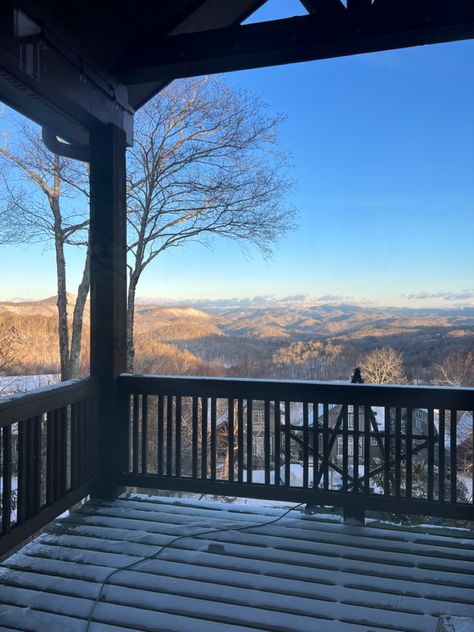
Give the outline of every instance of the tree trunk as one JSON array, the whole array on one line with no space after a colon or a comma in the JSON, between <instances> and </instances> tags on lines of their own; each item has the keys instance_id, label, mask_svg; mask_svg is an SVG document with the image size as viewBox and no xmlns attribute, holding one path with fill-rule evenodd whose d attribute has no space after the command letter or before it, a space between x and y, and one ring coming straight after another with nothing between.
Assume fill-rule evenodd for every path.
<instances>
[{"instance_id":1,"label":"tree trunk","mask_svg":"<svg viewBox=\"0 0 474 632\"><path fill-rule=\"evenodd\" d=\"M51 207L54 217L54 235L56 259L57 281L58 333L59 333L60 361L61 378L63 382L70 379L69 352L69 342L68 319L67 309L68 305L66 281L66 264L64 252L64 243L62 231L61 216L59 205L59 178L58 171L55 172L55 182L57 189L54 196L50 201Z\"/></svg>"},{"instance_id":2,"label":"tree trunk","mask_svg":"<svg viewBox=\"0 0 474 632\"><path fill-rule=\"evenodd\" d=\"M127 372L132 373L133 369L135 352L134 341L134 324L135 306L136 290L139 279L139 275L134 271L130 273L128 294L127 307Z\"/></svg>"},{"instance_id":3,"label":"tree trunk","mask_svg":"<svg viewBox=\"0 0 474 632\"><path fill-rule=\"evenodd\" d=\"M86 255L82 279L78 287L78 292L73 314L70 355L69 364L69 373L72 378L78 377L80 372L80 360L82 345L83 319L85 306L90 286L90 252L88 247Z\"/></svg>"}]
</instances>

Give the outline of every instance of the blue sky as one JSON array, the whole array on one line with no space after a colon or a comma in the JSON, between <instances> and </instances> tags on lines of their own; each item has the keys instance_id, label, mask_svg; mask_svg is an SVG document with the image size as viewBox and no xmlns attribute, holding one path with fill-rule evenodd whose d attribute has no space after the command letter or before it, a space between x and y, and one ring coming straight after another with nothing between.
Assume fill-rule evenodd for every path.
<instances>
[{"instance_id":1,"label":"blue sky","mask_svg":"<svg viewBox=\"0 0 474 632\"><path fill-rule=\"evenodd\" d=\"M281 131L281 146L291 153L296 186L290 202L299 209L299 228L279 243L269 263L256 254L249 259L235 243L217 241L211 250L196 244L164 254L145 272L139 290L140 296L159 297L169 301L191 298L223 299L233 297L305 295L309 300L330 296L337 300L365 302L392 305L435 306L474 305L474 115L474 42L464 42L228 74L226 80L232 85L246 87L261 94L271 110L288 114ZM0 281L0 298L19 297L41 298L55 293L53 250L32 246L26 249L5 248L0 251L0 265L9 271ZM77 255L73 253L70 271L71 292L78 279ZM0 127L8 128L10 115L6 111L0 119ZM261 17L280 17L272 5Z\"/></svg>"}]
</instances>

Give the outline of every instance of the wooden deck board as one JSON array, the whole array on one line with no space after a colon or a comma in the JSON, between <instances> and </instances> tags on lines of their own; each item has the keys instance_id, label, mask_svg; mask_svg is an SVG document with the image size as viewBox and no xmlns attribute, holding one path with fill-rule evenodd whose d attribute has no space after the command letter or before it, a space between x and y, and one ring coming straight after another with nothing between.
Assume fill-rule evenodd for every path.
<instances>
[{"instance_id":1,"label":"wooden deck board","mask_svg":"<svg viewBox=\"0 0 474 632\"><path fill-rule=\"evenodd\" d=\"M469 531L410 529L348 526L293 513L272 524L265 524L283 515L281 509L203 503L170 499L136 497L119 499L114 502L90 502L68 518L56 522L43 534L0 565L0 630L78 630L84 632L94 602L99 596L88 632L119 630L169 630L199 632L266 630L285 632L312 632L319 630L350 632L393 630L400 632L434 632L438 614L474 617L474 539Z\"/></svg>"},{"instance_id":2,"label":"wooden deck board","mask_svg":"<svg viewBox=\"0 0 474 632\"><path fill-rule=\"evenodd\" d=\"M409 551L403 552L402 548L396 551L386 549L378 545L378 541L371 546L372 539L364 538L364 545L353 546L351 536L343 531L337 532L326 542L316 537L308 541L300 539L297 533L288 532L286 550L283 541L277 542L281 530L276 528L274 536L272 526L265 528L260 536L262 527L251 528L242 533L236 532L210 535L211 539L230 540L236 544L252 541L257 545L263 541L267 547L269 537L275 538L275 549L305 555L310 551L314 555L325 555L340 559L363 561L409 567L428 568L450 573L453 569L452 561L456 559L456 572L470 573L474 559L469 550L464 553L456 548L449 557L449 547L440 547L440 555L434 547L426 555L414 553L410 546ZM111 519L115 519L116 524L132 529L148 530L152 532L172 535L191 534L213 528L209 521L195 523L191 523L185 518L169 521L166 515L152 519L152 516L142 517L138 512L130 512L124 517L125 508L115 512L113 508L104 508L96 511L91 515L103 518L102 524L109 525ZM215 524L219 528L225 528L229 521ZM89 525L95 521L89 520Z\"/></svg>"}]
</instances>

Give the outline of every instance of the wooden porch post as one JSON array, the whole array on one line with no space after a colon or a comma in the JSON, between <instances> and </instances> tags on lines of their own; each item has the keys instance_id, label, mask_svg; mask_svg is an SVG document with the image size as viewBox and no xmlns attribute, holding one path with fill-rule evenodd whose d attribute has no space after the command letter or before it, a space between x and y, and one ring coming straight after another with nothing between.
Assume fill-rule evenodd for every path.
<instances>
[{"instance_id":1,"label":"wooden porch post","mask_svg":"<svg viewBox=\"0 0 474 632\"><path fill-rule=\"evenodd\" d=\"M91 303L91 376L101 377L101 391L99 409L99 459L100 479L96 494L101 497L111 497L117 484L119 439L120 400L117 385L117 378L126 368L126 288L127 284L126 263L126 204L125 159L126 142L124 132L111 124L98 126L91 131L90 197Z\"/></svg>"}]
</instances>

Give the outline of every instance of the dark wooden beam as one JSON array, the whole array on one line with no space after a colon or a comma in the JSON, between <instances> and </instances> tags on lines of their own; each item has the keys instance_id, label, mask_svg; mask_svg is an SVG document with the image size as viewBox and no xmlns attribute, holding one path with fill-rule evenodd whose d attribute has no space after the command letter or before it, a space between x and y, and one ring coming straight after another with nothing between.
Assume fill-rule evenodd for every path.
<instances>
[{"instance_id":1,"label":"dark wooden beam","mask_svg":"<svg viewBox=\"0 0 474 632\"><path fill-rule=\"evenodd\" d=\"M127 142L132 143L133 110L128 103L128 91L117 79L106 73L98 63L90 62L71 48L70 39L59 27L53 31L41 21L35 29L35 22L31 21L31 32L25 35L18 31L14 17L20 13L13 5L3 7L0 14L0 99L10 106L29 117L41 126L48 128L71 143L86 146L89 141L88 129L99 123L113 124L127 133Z\"/></svg>"},{"instance_id":2,"label":"dark wooden beam","mask_svg":"<svg viewBox=\"0 0 474 632\"><path fill-rule=\"evenodd\" d=\"M347 10L350 12L358 13L362 12L366 12L372 8L372 0L347 0Z\"/></svg>"},{"instance_id":3,"label":"dark wooden beam","mask_svg":"<svg viewBox=\"0 0 474 632\"><path fill-rule=\"evenodd\" d=\"M118 377L126 368L126 289L127 285L126 248L125 133L114 126L99 126L91 131L91 152L90 175L91 207L90 238L91 262L91 375L100 378L101 384L99 411L99 454L100 478L97 494L102 497L110 497L115 487L119 456L118 436L119 410Z\"/></svg>"},{"instance_id":4,"label":"dark wooden beam","mask_svg":"<svg viewBox=\"0 0 474 632\"><path fill-rule=\"evenodd\" d=\"M169 37L154 46L148 46L129 58L116 72L125 84L129 84L261 67L386 50L465 39L474 37L474 1L463 0L380 0L369 6L360 0L351 4L352 10L328 12L329 0L314 2L315 11L311 15L191 34Z\"/></svg>"},{"instance_id":5,"label":"dark wooden beam","mask_svg":"<svg viewBox=\"0 0 474 632\"><path fill-rule=\"evenodd\" d=\"M218 28L226 28L232 25L239 24L246 19L268 0L232 0L232 2L222 2L222 0L204 0L199 6L186 17L177 21L175 28L168 35L172 36ZM130 85L128 91L130 103L134 108L138 109L165 87L170 81L166 79L148 83Z\"/></svg>"},{"instance_id":6,"label":"dark wooden beam","mask_svg":"<svg viewBox=\"0 0 474 632\"><path fill-rule=\"evenodd\" d=\"M342 4L341 0L301 0L301 2L306 9L310 13L315 13L338 14L346 10L345 6Z\"/></svg>"}]
</instances>

